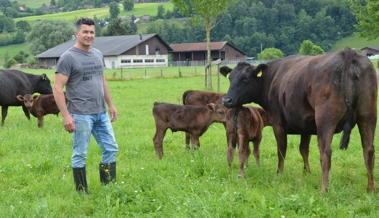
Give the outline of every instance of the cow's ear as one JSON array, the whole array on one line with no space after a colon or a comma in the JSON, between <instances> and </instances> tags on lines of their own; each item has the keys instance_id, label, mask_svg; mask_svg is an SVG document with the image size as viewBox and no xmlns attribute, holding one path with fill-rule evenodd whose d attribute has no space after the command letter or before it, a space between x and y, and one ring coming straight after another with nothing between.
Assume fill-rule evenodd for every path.
<instances>
[{"instance_id":1,"label":"cow's ear","mask_svg":"<svg viewBox=\"0 0 379 218\"><path fill-rule=\"evenodd\" d=\"M215 111L215 104L214 103L210 103L206 105L206 107L208 110Z\"/></svg>"},{"instance_id":2,"label":"cow's ear","mask_svg":"<svg viewBox=\"0 0 379 218\"><path fill-rule=\"evenodd\" d=\"M46 74L44 72L41 76L42 81L43 80L46 80L47 78Z\"/></svg>"},{"instance_id":3,"label":"cow's ear","mask_svg":"<svg viewBox=\"0 0 379 218\"><path fill-rule=\"evenodd\" d=\"M262 77L263 74L267 71L268 67L268 65L266 64L261 64L257 66L255 70L255 73L256 77Z\"/></svg>"},{"instance_id":4,"label":"cow's ear","mask_svg":"<svg viewBox=\"0 0 379 218\"><path fill-rule=\"evenodd\" d=\"M232 70L232 69L227 66L224 66L220 68L220 72L224 77L228 78L230 73Z\"/></svg>"},{"instance_id":5,"label":"cow's ear","mask_svg":"<svg viewBox=\"0 0 379 218\"><path fill-rule=\"evenodd\" d=\"M16 96L19 101L23 101L24 99L22 95L18 95Z\"/></svg>"},{"instance_id":6,"label":"cow's ear","mask_svg":"<svg viewBox=\"0 0 379 218\"><path fill-rule=\"evenodd\" d=\"M39 95L33 95L33 99L36 100L41 96Z\"/></svg>"}]
</instances>

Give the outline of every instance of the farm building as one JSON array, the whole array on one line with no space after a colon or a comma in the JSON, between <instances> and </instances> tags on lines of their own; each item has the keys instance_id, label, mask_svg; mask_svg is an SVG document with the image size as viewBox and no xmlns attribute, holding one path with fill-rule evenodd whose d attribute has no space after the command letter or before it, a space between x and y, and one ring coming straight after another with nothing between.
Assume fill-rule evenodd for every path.
<instances>
[{"instance_id":1,"label":"farm building","mask_svg":"<svg viewBox=\"0 0 379 218\"><path fill-rule=\"evenodd\" d=\"M379 46L375 46L373 47L365 47L360 49L364 55L369 56L370 56L374 55L379 54Z\"/></svg>"},{"instance_id":2,"label":"farm building","mask_svg":"<svg viewBox=\"0 0 379 218\"><path fill-rule=\"evenodd\" d=\"M104 54L105 67L109 69L120 68L130 68L153 67L157 67L168 66L168 53L172 49L156 34L141 34L139 35L126 35L120 36L96 37L92 46L100 50ZM38 60L41 66L55 67L60 57L64 52L75 44L75 39L63 43L46 51L35 56Z\"/></svg>"},{"instance_id":3,"label":"farm building","mask_svg":"<svg viewBox=\"0 0 379 218\"><path fill-rule=\"evenodd\" d=\"M172 49L171 53L173 62L183 62L188 63L185 65L205 65L205 61L207 60L207 45L206 41L201 43L195 43L173 44L169 45ZM221 59L221 61L232 61L236 62L245 60L246 53L237 48L226 41L222 42L211 42L211 59L214 60Z\"/></svg>"}]
</instances>

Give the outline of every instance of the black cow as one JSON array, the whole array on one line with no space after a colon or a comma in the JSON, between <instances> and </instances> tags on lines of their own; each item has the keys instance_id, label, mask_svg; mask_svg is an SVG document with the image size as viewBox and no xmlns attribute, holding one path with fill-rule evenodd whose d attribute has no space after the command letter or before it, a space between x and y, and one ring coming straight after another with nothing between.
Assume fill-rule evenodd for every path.
<instances>
[{"instance_id":1,"label":"black cow","mask_svg":"<svg viewBox=\"0 0 379 218\"><path fill-rule=\"evenodd\" d=\"M39 75L35 75L27 73L17 70L0 70L0 104L2 107L2 116L1 125L4 125L5 118L6 118L9 106L22 106L24 112L27 118L30 120L30 114L28 110L24 105L24 104L17 99L16 95L23 95L37 92L43 94L52 94L52 89L49 78L45 74Z\"/></svg>"},{"instance_id":2,"label":"black cow","mask_svg":"<svg viewBox=\"0 0 379 218\"><path fill-rule=\"evenodd\" d=\"M328 54L313 56L291 56L273 61L267 64L260 64L256 68L247 63L241 62L233 69L226 67L221 68L222 71L230 72L230 87L222 103L229 108L251 102L255 102L261 106L268 112L277 141L279 162L278 166L279 172L283 172L284 160L286 155L287 139L287 134L299 134L303 136L317 135L322 172L321 192L327 191L332 152L331 143L334 134L343 131L340 149L347 149L352 128L357 124L360 132L365 163L368 173L367 191L376 191L373 174L375 157L373 144L377 118L377 106L378 84L377 76L373 65L368 58L351 49L347 48L341 51Z\"/></svg>"}]
</instances>

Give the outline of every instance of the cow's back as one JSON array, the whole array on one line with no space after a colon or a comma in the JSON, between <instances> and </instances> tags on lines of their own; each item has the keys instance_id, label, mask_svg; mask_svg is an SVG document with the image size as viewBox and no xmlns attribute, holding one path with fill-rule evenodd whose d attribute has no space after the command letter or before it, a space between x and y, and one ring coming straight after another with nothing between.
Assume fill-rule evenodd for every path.
<instances>
[{"instance_id":1,"label":"cow's back","mask_svg":"<svg viewBox=\"0 0 379 218\"><path fill-rule=\"evenodd\" d=\"M184 106L185 105L191 105L204 106L210 103L221 104L222 104L222 97L226 95L222 93L220 93L207 91L193 90L188 90L184 92L182 98Z\"/></svg>"},{"instance_id":2,"label":"cow's back","mask_svg":"<svg viewBox=\"0 0 379 218\"><path fill-rule=\"evenodd\" d=\"M21 105L21 102L17 100L16 96L19 94L24 95L32 92L33 91L32 86L27 77L23 72L16 70L0 70L0 105L18 106Z\"/></svg>"}]
</instances>

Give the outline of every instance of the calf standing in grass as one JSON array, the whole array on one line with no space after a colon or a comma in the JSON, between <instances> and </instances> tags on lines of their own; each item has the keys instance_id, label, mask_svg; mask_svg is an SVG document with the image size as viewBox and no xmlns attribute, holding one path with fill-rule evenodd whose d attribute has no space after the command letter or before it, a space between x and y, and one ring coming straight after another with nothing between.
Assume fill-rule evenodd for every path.
<instances>
[{"instance_id":1,"label":"calf standing in grass","mask_svg":"<svg viewBox=\"0 0 379 218\"><path fill-rule=\"evenodd\" d=\"M183 105L188 105L205 106L210 103L221 104L222 104L222 98L226 95L222 93L208 91L194 90L188 90L183 93L182 97ZM185 133L186 148L189 149L190 139L190 135L189 133ZM225 122L224 125L225 127Z\"/></svg>"},{"instance_id":2,"label":"calf standing in grass","mask_svg":"<svg viewBox=\"0 0 379 218\"><path fill-rule=\"evenodd\" d=\"M200 147L199 137L203 135L211 124L215 122L219 122L221 123L226 122L226 114L228 110L220 104L211 103L204 106L182 105L178 105L166 103L159 103L155 102L152 111L156 126L156 132L153 139L156 155L161 159L163 155L163 150L162 143L167 129L171 129L172 132L183 131L190 134L193 148Z\"/></svg>"},{"instance_id":3,"label":"calf standing in grass","mask_svg":"<svg viewBox=\"0 0 379 218\"><path fill-rule=\"evenodd\" d=\"M53 94L39 95L35 95L27 94L23 96L21 95L17 95L17 99L23 103L33 116L38 118L38 127L42 128L43 126L44 120L44 116L48 114L54 114L58 115L59 111L59 109L56 104Z\"/></svg>"},{"instance_id":4,"label":"calf standing in grass","mask_svg":"<svg viewBox=\"0 0 379 218\"><path fill-rule=\"evenodd\" d=\"M251 151L249 146L249 142L253 142L254 148L254 156L256 160L257 165L260 166L260 152L259 148L262 137L262 129L268 124L264 122L261 116L262 111L258 108L253 107L249 106L242 106L230 109L227 115L228 120L226 123L226 133L228 145L227 155L227 159L230 170L234 155L234 151L236 147L235 139L238 138L238 145L239 149L238 153L240 168L240 176L244 179L244 168L247 164Z\"/></svg>"}]
</instances>

